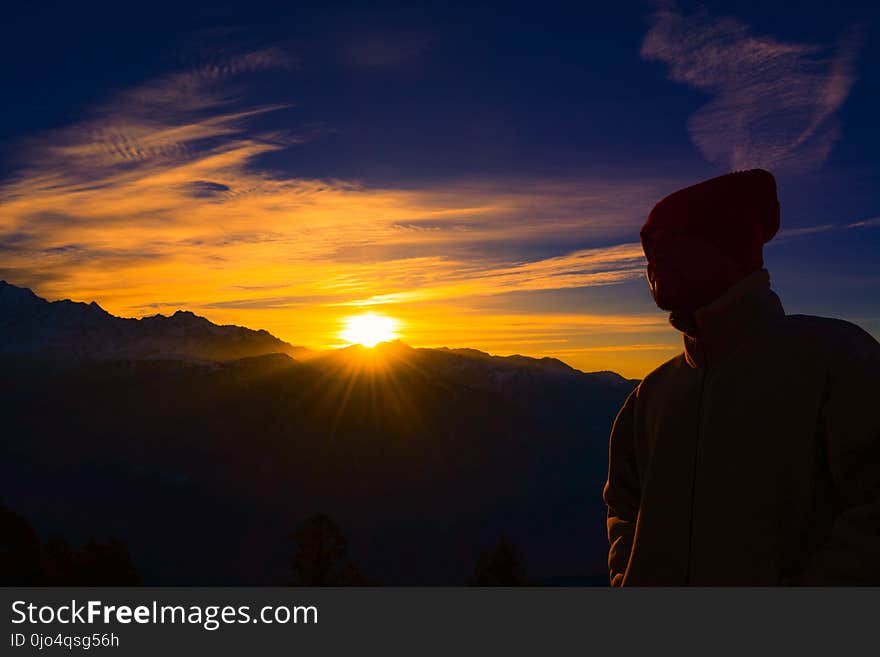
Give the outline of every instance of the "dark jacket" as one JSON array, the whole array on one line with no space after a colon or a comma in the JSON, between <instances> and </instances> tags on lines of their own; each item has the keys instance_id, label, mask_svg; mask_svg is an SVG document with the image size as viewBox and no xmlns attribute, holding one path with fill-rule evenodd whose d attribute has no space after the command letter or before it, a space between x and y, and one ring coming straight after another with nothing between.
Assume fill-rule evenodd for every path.
<instances>
[{"instance_id":1,"label":"dark jacket","mask_svg":"<svg viewBox=\"0 0 880 657\"><path fill-rule=\"evenodd\" d=\"M650 373L627 399L614 422L610 443L609 473L603 496L608 507L609 566L612 585L687 585L880 584L880 346L869 334L847 321L796 315L786 316L764 270L758 270L690 318L671 318L684 333L685 351Z\"/></svg>"}]
</instances>

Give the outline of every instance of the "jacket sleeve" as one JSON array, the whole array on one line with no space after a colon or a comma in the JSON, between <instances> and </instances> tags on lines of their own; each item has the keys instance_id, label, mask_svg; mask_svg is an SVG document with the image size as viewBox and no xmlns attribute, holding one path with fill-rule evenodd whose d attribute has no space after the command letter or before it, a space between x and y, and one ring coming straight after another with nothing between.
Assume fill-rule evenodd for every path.
<instances>
[{"instance_id":1,"label":"jacket sleeve","mask_svg":"<svg viewBox=\"0 0 880 657\"><path fill-rule=\"evenodd\" d=\"M855 340L847 341L846 353L832 369L827 381L825 402L820 415L820 435L824 436L826 457L833 490L834 518L830 533L816 551L808 558L806 567L796 582L803 585L829 585L880 584L880 413L877 406L880 395L880 345L866 333L860 331Z\"/></svg>"},{"instance_id":2,"label":"jacket sleeve","mask_svg":"<svg viewBox=\"0 0 880 657\"><path fill-rule=\"evenodd\" d=\"M632 391L618 414L613 425L609 446L609 461L608 476L603 492L603 497L607 507L607 533L610 545L608 560L611 586L617 587L622 585L630 557L640 501L640 484L634 446L634 411L636 391Z\"/></svg>"}]
</instances>

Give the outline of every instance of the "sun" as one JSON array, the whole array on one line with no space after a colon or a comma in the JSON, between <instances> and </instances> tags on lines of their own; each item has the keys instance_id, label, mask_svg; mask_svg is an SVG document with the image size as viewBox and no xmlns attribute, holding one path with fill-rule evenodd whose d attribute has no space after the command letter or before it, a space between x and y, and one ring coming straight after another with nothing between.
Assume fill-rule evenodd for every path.
<instances>
[{"instance_id":1,"label":"sun","mask_svg":"<svg viewBox=\"0 0 880 657\"><path fill-rule=\"evenodd\" d=\"M358 344L368 347L373 347L378 343L394 340L398 338L397 330L400 322L390 317L372 312L348 317L344 319L344 328L340 333L341 338L350 344Z\"/></svg>"}]
</instances>

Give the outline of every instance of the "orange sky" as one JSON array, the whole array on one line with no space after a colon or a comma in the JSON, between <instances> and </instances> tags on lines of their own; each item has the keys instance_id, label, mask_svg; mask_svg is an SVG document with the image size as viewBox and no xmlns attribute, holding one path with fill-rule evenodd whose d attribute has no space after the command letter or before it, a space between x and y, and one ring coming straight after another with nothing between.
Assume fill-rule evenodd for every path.
<instances>
[{"instance_id":1,"label":"orange sky","mask_svg":"<svg viewBox=\"0 0 880 657\"><path fill-rule=\"evenodd\" d=\"M248 130L251 120L278 110L274 106L233 110L218 88L218 71L189 71L153 80L117 95L72 126L34 138L26 144L19 173L0 188L0 229L17 246L4 255L2 274L10 283L29 286L48 299L95 300L114 315L140 316L186 308L217 322L264 328L290 343L317 348L338 346L344 318L370 309L398 319L401 339L414 346L472 347L500 354L552 355L584 370L611 369L638 378L680 349L679 338L645 292L623 312L615 303L560 308L541 303L542 294L595 287L643 288L643 256L637 240L638 218L663 187L662 181L634 184L599 179L547 180L443 180L416 188L371 188L354 181L291 178L260 168L260 156L294 146L308 136ZM558 248L537 252L530 245L551 239L554 244L597 244L589 248ZM269 56L252 65L274 65Z\"/></svg>"}]
</instances>

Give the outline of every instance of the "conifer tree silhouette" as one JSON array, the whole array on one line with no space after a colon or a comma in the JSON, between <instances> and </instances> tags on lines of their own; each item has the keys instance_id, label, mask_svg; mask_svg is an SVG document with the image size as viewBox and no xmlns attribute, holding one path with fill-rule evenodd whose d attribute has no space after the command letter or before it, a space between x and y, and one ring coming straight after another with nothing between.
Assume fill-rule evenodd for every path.
<instances>
[{"instance_id":1,"label":"conifer tree silhouette","mask_svg":"<svg viewBox=\"0 0 880 657\"><path fill-rule=\"evenodd\" d=\"M524 558L521 552L508 537L502 536L491 550L481 550L474 573L468 580L467 585L472 586L524 586L528 584L525 573Z\"/></svg>"},{"instance_id":2,"label":"conifer tree silhouette","mask_svg":"<svg viewBox=\"0 0 880 657\"><path fill-rule=\"evenodd\" d=\"M124 544L120 541L112 539L105 543L99 542L94 538L90 538L79 554L78 565L76 577L80 580L81 585L98 586L135 586L140 584L140 579Z\"/></svg>"},{"instance_id":3,"label":"conifer tree silhouette","mask_svg":"<svg viewBox=\"0 0 880 657\"><path fill-rule=\"evenodd\" d=\"M348 541L337 524L327 514L317 514L306 519L292 534L296 549L291 559L291 566L294 576L291 584L302 586L355 586L364 585L368 583L359 569L347 560Z\"/></svg>"},{"instance_id":4,"label":"conifer tree silhouette","mask_svg":"<svg viewBox=\"0 0 880 657\"><path fill-rule=\"evenodd\" d=\"M8 586L23 585L40 585L46 583L46 566L40 538L27 520L4 506L0 506L0 585Z\"/></svg>"},{"instance_id":5,"label":"conifer tree silhouette","mask_svg":"<svg viewBox=\"0 0 880 657\"><path fill-rule=\"evenodd\" d=\"M124 543L114 539L102 543L91 537L80 550L73 548L67 540L58 536L54 536L43 542L26 518L0 505L0 585L7 586L47 585L60 586L133 586L141 584L140 578Z\"/></svg>"},{"instance_id":6,"label":"conifer tree silhouette","mask_svg":"<svg viewBox=\"0 0 880 657\"><path fill-rule=\"evenodd\" d=\"M78 583L79 553L65 538L56 535L51 537L45 542L44 550L50 569L48 580L53 585L57 586L74 585Z\"/></svg>"}]
</instances>

